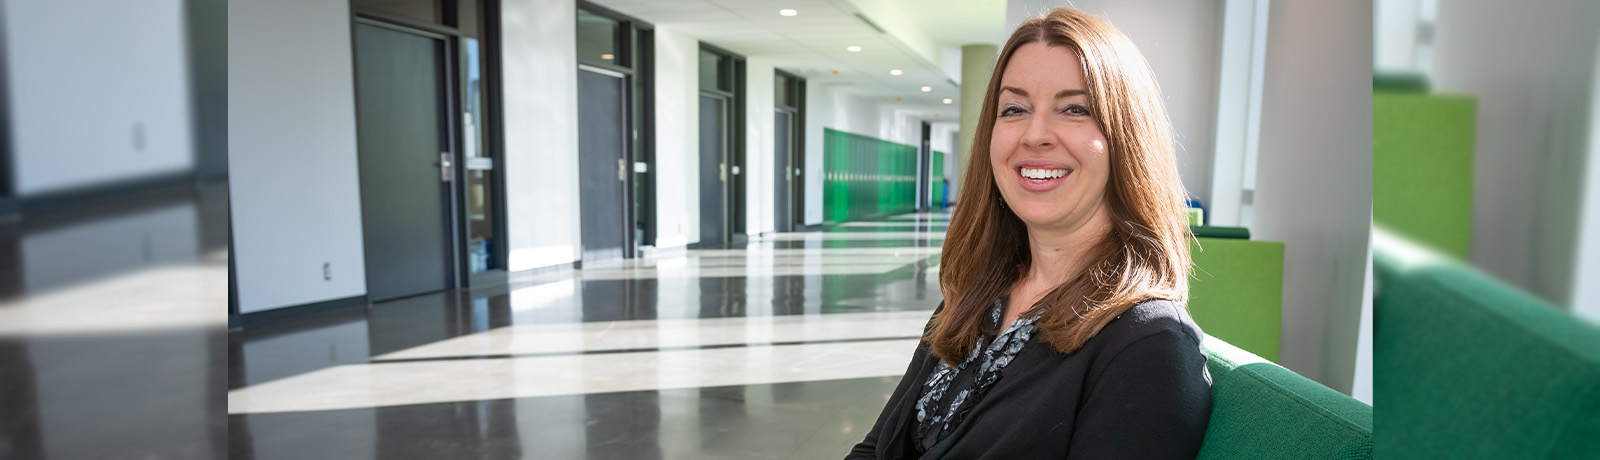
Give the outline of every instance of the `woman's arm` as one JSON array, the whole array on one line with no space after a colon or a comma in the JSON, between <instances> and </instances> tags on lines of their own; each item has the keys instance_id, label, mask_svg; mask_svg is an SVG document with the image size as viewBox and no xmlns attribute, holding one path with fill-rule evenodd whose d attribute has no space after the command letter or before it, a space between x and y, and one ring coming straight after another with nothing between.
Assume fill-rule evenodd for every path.
<instances>
[{"instance_id":1,"label":"woman's arm","mask_svg":"<svg viewBox=\"0 0 1600 460\"><path fill-rule=\"evenodd\" d=\"M1068 459L1138 458L1143 459L1193 459L1197 455L1208 424L1211 407L1210 379L1205 369L1206 358L1195 339L1180 331L1168 330L1139 339L1114 356L1090 389L1074 423L1074 432L1069 451Z\"/></svg>"},{"instance_id":2,"label":"woman's arm","mask_svg":"<svg viewBox=\"0 0 1600 460\"><path fill-rule=\"evenodd\" d=\"M855 445L845 459L850 460L869 460L877 458L878 435L882 430L885 423L906 398L918 398L918 390L921 386L918 381L922 366L928 355L928 343L922 340L917 348L904 375L874 425L867 433L863 441Z\"/></svg>"}]
</instances>

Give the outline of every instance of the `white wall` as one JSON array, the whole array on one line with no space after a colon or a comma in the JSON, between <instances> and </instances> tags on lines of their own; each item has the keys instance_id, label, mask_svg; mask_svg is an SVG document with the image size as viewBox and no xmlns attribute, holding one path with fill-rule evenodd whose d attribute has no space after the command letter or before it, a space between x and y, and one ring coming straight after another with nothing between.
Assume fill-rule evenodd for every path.
<instances>
[{"instance_id":1,"label":"white wall","mask_svg":"<svg viewBox=\"0 0 1600 460\"><path fill-rule=\"evenodd\" d=\"M506 178L507 242L509 250L508 270L516 271L569 263L579 259L581 250L578 188L576 6L574 0L505 0L502 4L502 54L504 87L505 149L503 160Z\"/></svg>"},{"instance_id":2,"label":"white wall","mask_svg":"<svg viewBox=\"0 0 1600 460\"><path fill-rule=\"evenodd\" d=\"M348 3L341 0L284 0L272 1L230 0L228 12L228 135L234 260L240 309L243 313L360 295L366 293L357 161L353 67ZM332 280L323 279L323 263L331 264Z\"/></svg>"},{"instance_id":3,"label":"white wall","mask_svg":"<svg viewBox=\"0 0 1600 460\"><path fill-rule=\"evenodd\" d=\"M1426 71L1417 67L1418 30L1421 4L1421 0L1376 0L1375 5L1374 31L1375 35L1374 52L1374 69L1388 71Z\"/></svg>"},{"instance_id":4,"label":"white wall","mask_svg":"<svg viewBox=\"0 0 1600 460\"><path fill-rule=\"evenodd\" d=\"M4 38L9 104L11 137L14 187L19 197L160 175L187 172L194 169L183 4L180 0L123 1L116 0L21 1L4 1Z\"/></svg>"},{"instance_id":5,"label":"white wall","mask_svg":"<svg viewBox=\"0 0 1600 460\"><path fill-rule=\"evenodd\" d=\"M1545 0L1508 4L1492 0L1440 1L1434 44L1434 91L1474 94L1478 99L1475 147L1472 260L1481 269L1559 305L1569 305L1576 281L1574 277L1583 181L1596 58L1596 18L1600 18L1600 3ZM1484 34L1484 30L1517 31L1513 33Z\"/></svg>"},{"instance_id":6,"label":"white wall","mask_svg":"<svg viewBox=\"0 0 1600 460\"><path fill-rule=\"evenodd\" d=\"M1162 1L1075 0L1071 6L1110 21L1132 40L1150 64L1160 86L1176 136L1179 170L1187 191L1208 205L1211 201L1211 163L1221 37L1222 3L1212 1ZM1053 7L1069 5L1061 0L1015 0L1007 3L1007 36L1023 20Z\"/></svg>"},{"instance_id":7,"label":"white wall","mask_svg":"<svg viewBox=\"0 0 1600 460\"><path fill-rule=\"evenodd\" d=\"M775 69L769 60L758 57L748 57L746 62L746 139L745 170L741 172L746 182L746 233L752 235L775 231L775 164Z\"/></svg>"},{"instance_id":8,"label":"white wall","mask_svg":"<svg viewBox=\"0 0 1600 460\"><path fill-rule=\"evenodd\" d=\"M698 190L699 126L699 40L672 29L658 25L654 32L655 54L655 80L656 164L652 165L656 172L657 237L655 246L663 248L683 246L699 240L699 194Z\"/></svg>"},{"instance_id":9,"label":"white wall","mask_svg":"<svg viewBox=\"0 0 1600 460\"><path fill-rule=\"evenodd\" d=\"M1286 243L1280 364L1334 389L1349 394L1355 377L1371 226L1371 121L1372 5L1365 2L1275 2L1270 6L1259 159L1253 215L1253 239Z\"/></svg>"},{"instance_id":10,"label":"white wall","mask_svg":"<svg viewBox=\"0 0 1600 460\"><path fill-rule=\"evenodd\" d=\"M935 151L944 152L948 154L955 153L956 145L956 140L954 136L959 129L959 123L952 121L941 121L939 122L930 123L930 148ZM944 164L949 165L948 161Z\"/></svg>"},{"instance_id":11,"label":"white wall","mask_svg":"<svg viewBox=\"0 0 1600 460\"><path fill-rule=\"evenodd\" d=\"M802 177L804 185L804 225L813 225L823 223L824 135L823 127L827 123L831 123L834 117L833 96L834 91L833 87L808 80L806 83L806 111L804 123L804 144L805 166Z\"/></svg>"}]
</instances>

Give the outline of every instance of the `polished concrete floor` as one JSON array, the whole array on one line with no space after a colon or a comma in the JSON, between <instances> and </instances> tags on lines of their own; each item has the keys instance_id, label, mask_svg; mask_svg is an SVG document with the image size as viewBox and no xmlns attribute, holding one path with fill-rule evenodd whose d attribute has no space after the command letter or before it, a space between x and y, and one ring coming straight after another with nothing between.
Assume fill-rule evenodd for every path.
<instances>
[{"instance_id":1,"label":"polished concrete floor","mask_svg":"<svg viewBox=\"0 0 1600 460\"><path fill-rule=\"evenodd\" d=\"M225 458L229 455L227 405L228 387L226 318L220 307L228 303L227 206L226 183L203 183L196 186L156 190L55 211L18 222L0 222L0 459L194 459Z\"/></svg>"},{"instance_id":2,"label":"polished concrete floor","mask_svg":"<svg viewBox=\"0 0 1600 460\"><path fill-rule=\"evenodd\" d=\"M772 234L718 249L656 251L638 259L586 265L583 269L514 274L505 286L411 297L233 333L228 339L227 444L231 459L416 459L431 458L646 459L668 458L731 459L840 458L869 429L906 366L922 328L938 301L938 256L948 214L920 213L841 225L816 232Z\"/></svg>"}]
</instances>

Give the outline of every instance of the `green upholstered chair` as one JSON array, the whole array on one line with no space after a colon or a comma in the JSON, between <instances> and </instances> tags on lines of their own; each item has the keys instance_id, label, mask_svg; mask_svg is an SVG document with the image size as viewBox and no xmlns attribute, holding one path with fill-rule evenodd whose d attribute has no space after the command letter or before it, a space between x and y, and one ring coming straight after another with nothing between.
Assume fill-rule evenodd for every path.
<instances>
[{"instance_id":1,"label":"green upholstered chair","mask_svg":"<svg viewBox=\"0 0 1600 460\"><path fill-rule=\"evenodd\" d=\"M1281 327L1284 244L1279 242L1252 241L1243 239L1198 237L1191 247L1194 271L1190 283L1188 309L1197 324L1207 333L1273 362L1277 362L1281 337Z\"/></svg>"},{"instance_id":2,"label":"green upholstered chair","mask_svg":"<svg viewBox=\"0 0 1600 460\"><path fill-rule=\"evenodd\" d=\"M1459 260L1471 260L1473 176L1476 98L1464 95L1426 93L1426 81L1416 82L1413 76L1381 76L1375 77L1373 97L1373 216L1375 224L1432 247Z\"/></svg>"},{"instance_id":3,"label":"green upholstered chair","mask_svg":"<svg viewBox=\"0 0 1600 460\"><path fill-rule=\"evenodd\" d=\"M1373 407L1310 380L1208 334L1204 342L1208 355L1207 367L1213 379L1213 410L1198 459L1372 459Z\"/></svg>"},{"instance_id":4,"label":"green upholstered chair","mask_svg":"<svg viewBox=\"0 0 1600 460\"><path fill-rule=\"evenodd\" d=\"M1374 231L1374 338L1375 406L1381 408L1375 452L1381 458L1600 458L1600 328L1418 243L1385 231Z\"/></svg>"}]
</instances>

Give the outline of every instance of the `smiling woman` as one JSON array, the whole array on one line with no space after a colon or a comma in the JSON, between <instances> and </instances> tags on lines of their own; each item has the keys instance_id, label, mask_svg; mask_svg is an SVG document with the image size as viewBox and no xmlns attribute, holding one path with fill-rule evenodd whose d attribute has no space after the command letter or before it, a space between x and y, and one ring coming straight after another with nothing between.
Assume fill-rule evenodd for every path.
<instances>
[{"instance_id":1,"label":"smiling woman","mask_svg":"<svg viewBox=\"0 0 1600 460\"><path fill-rule=\"evenodd\" d=\"M945 302L933 316L906 373L872 430L849 458L1195 458L1208 423L1211 399L1201 332L1186 312L1190 233L1182 207L1186 196L1177 172L1170 125L1152 71L1134 44L1110 23L1072 8L1059 8L1020 24L1003 48L987 89L972 150L975 161L970 162L942 255L940 282Z\"/></svg>"}]
</instances>

